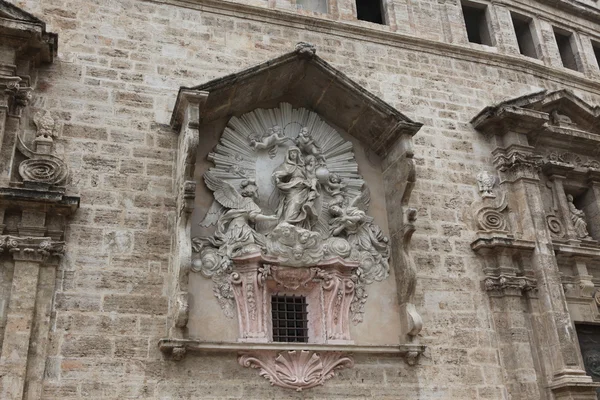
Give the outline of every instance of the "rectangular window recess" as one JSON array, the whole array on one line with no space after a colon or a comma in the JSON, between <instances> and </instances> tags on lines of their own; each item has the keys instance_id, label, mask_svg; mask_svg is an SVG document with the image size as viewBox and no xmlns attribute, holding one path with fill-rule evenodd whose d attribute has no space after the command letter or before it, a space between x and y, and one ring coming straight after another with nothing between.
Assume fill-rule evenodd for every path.
<instances>
[{"instance_id":1,"label":"rectangular window recess","mask_svg":"<svg viewBox=\"0 0 600 400\"><path fill-rule=\"evenodd\" d=\"M296 7L299 9L316 12L323 13L328 13L328 0L296 0Z\"/></svg>"},{"instance_id":2,"label":"rectangular window recess","mask_svg":"<svg viewBox=\"0 0 600 400\"><path fill-rule=\"evenodd\" d=\"M576 324L575 326L586 373L590 376L594 382L600 382L600 325L584 324ZM598 398L600 399L600 388L596 390Z\"/></svg>"},{"instance_id":3,"label":"rectangular window recess","mask_svg":"<svg viewBox=\"0 0 600 400\"><path fill-rule=\"evenodd\" d=\"M573 48L572 39L573 33L559 29L554 27L554 33L556 41L559 51L563 66L566 68L573 70L578 71L577 63L575 57L575 53Z\"/></svg>"},{"instance_id":4,"label":"rectangular window recess","mask_svg":"<svg viewBox=\"0 0 600 400\"><path fill-rule=\"evenodd\" d=\"M524 16L511 12L511 17L513 24L519 48L520 54L533 58L539 58L536 49L533 35L534 33L533 20L529 17Z\"/></svg>"},{"instance_id":5,"label":"rectangular window recess","mask_svg":"<svg viewBox=\"0 0 600 400\"><path fill-rule=\"evenodd\" d=\"M487 6L485 5L468 2L462 2L462 8L465 25L469 42L474 43L481 44L489 46L493 46L487 16Z\"/></svg>"},{"instance_id":6,"label":"rectangular window recess","mask_svg":"<svg viewBox=\"0 0 600 400\"><path fill-rule=\"evenodd\" d=\"M600 67L600 42L592 41L592 45L596 61L599 69Z\"/></svg>"},{"instance_id":7,"label":"rectangular window recess","mask_svg":"<svg viewBox=\"0 0 600 400\"><path fill-rule=\"evenodd\" d=\"M272 296L271 301L272 315L273 337L273 342L295 342L308 343L308 325L306 297L297 295L281 295L277 294Z\"/></svg>"},{"instance_id":8,"label":"rectangular window recess","mask_svg":"<svg viewBox=\"0 0 600 400\"><path fill-rule=\"evenodd\" d=\"M379 24L385 24L384 20L383 11L383 7L382 0L356 0L357 19L360 20L371 22Z\"/></svg>"}]
</instances>

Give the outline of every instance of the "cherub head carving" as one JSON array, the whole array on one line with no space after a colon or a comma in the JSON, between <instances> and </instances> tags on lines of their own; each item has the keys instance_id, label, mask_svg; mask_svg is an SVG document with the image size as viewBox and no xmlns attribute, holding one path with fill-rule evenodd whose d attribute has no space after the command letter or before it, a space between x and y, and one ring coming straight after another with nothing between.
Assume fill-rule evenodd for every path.
<instances>
[{"instance_id":1,"label":"cherub head carving","mask_svg":"<svg viewBox=\"0 0 600 400\"><path fill-rule=\"evenodd\" d=\"M258 199L258 188L254 179L246 179L241 182L240 187L242 189L240 193L243 197L248 197L255 200Z\"/></svg>"}]
</instances>

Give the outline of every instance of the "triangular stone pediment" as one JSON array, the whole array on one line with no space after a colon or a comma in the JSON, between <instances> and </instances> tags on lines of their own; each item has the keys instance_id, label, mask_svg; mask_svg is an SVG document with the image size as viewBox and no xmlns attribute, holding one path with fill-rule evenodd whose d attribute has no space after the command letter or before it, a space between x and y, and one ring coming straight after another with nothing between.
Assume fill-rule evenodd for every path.
<instances>
[{"instance_id":1,"label":"triangular stone pediment","mask_svg":"<svg viewBox=\"0 0 600 400\"><path fill-rule=\"evenodd\" d=\"M46 31L46 27L45 23L31 14L3 0L0 0L0 34L5 40L5 44L16 49L17 58L29 59L34 65L40 62L52 62L57 52L57 35Z\"/></svg>"},{"instance_id":2,"label":"triangular stone pediment","mask_svg":"<svg viewBox=\"0 0 600 400\"><path fill-rule=\"evenodd\" d=\"M385 102L372 94L315 54L315 47L301 42L294 51L245 70L194 87L181 89L172 120L172 125L176 126L180 121L179 107L182 93L192 91L209 93L199 118L204 123L230 116L238 116L262 106L276 102L283 101L314 111L334 125L344 130L361 141L378 154L383 154L397 138L404 134L413 135L419 130L422 124L414 122Z\"/></svg>"},{"instance_id":3,"label":"triangular stone pediment","mask_svg":"<svg viewBox=\"0 0 600 400\"><path fill-rule=\"evenodd\" d=\"M43 24L43 21L42 21L31 14L5 1L0 0L0 18L22 21L37 24Z\"/></svg>"},{"instance_id":4,"label":"triangular stone pediment","mask_svg":"<svg viewBox=\"0 0 600 400\"><path fill-rule=\"evenodd\" d=\"M596 149L600 144L600 108L589 104L577 96L571 91L566 89L552 92L542 91L512 99L484 109L471 121L476 129L493 134L500 134L507 130L514 130L527 134L537 146L565 147L572 151L579 151L584 152L590 149Z\"/></svg>"}]
</instances>

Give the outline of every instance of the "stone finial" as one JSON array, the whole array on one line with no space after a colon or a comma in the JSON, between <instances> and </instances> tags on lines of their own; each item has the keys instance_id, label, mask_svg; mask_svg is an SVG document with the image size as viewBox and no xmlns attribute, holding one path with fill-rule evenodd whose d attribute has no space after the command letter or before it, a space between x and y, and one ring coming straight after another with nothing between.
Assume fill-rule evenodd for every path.
<instances>
[{"instance_id":1,"label":"stone finial","mask_svg":"<svg viewBox=\"0 0 600 400\"><path fill-rule=\"evenodd\" d=\"M55 122L51 115L49 111L40 111L34 115L33 120L36 126L37 130L36 137L41 137L50 138L55 137L54 129L55 127Z\"/></svg>"},{"instance_id":2,"label":"stone finial","mask_svg":"<svg viewBox=\"0 0 600 400\"><path fill-rule=\"evenodd\" d=\"M309 43L305 42L300 42L296 44L295 50L301 58L305 58L309 59L313 57L316 53L316 47L313 45Z\"/></svg>"},{"instance_id":3,"label":"stone finial","mask_svg":"<svg viewBox=\"0 0 600 400\"><path fill-rule=\"evenodd\" d=\"M477 176L478 187L482 197L485 198L494 198L497 196L493 192L493 188L496 181L496 177L487 171L481 171Z\"/></svg>"}]
</instances>

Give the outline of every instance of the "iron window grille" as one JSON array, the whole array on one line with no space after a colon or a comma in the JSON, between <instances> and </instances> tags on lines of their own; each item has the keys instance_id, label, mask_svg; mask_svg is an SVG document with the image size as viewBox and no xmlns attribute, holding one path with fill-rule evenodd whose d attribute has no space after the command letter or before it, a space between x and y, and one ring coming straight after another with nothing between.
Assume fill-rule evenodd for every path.
<instances>
[{"instance_id":1,"label":"iron window grille","mask_svg":"<svg viewBox=\"0 0 600 400\"><path fill-rule=\"evenodd\" d=\"M308 343L308 324L306 296L292 295L272 295L271 303L272 311L273 342L299 342Z\"/></svg>"}]
</instances>

